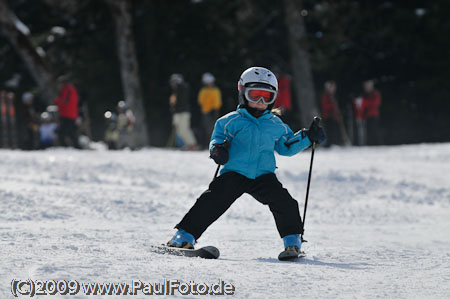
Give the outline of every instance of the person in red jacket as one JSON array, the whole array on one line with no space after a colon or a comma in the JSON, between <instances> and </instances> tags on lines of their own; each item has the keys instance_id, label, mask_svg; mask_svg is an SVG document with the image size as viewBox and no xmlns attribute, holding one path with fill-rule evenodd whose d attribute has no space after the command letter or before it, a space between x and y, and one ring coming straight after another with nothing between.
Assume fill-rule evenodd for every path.
<instances>
[{"instance_id":1,"label":"person in red jacket","mask_svg":"<svg viewBox=\"0 0 450 299\"><path fill-rule=\"evenodd\" d=\"M340 113L336 97L336 92L337 86L335 80L331 80L324 83L324 92L321 99L322 117L325 127L327 131L328 139L327 145L335 144L339 145L342 143L339 128Z\"/></svg>"},{"instance_id":2,"label":"person in red jacket","mask_svg":"<svg viewBox=\"0 0 450 299\"><path fill-rule=\"evenodd\" d=\"M281 114L283 121L289 125L293 125L294 119L292 111L291 85L291 76L287 74L282 72L279 68L275 66L274 69L274 73L277 78L278 82L278 92L276 100L274 107L275 109L279 109L279 113Z\"/></svg>"},{"instance_id":3,"label":"person in red jacket","mask_svg":"<svg viewBox=\"0 0 450 299\"><path fill-rule=\"evenodd\" d=\"M60 92L58 97L54 101L58 107L59 115L59 121L58 136L59 142L61 146L69 146L68 139L69 139L72 146L76 148L81 148L78 141L77 126L76 121L78 117L78 93L75 87L65 79L60 79L59 84Z\"/></svg>"},{"instance_id":4,"label":"person in red jacket","mask_svg":"<svg viewBox=\"0 0 450 299\"><path fill-rule=\"evenodd\" d=\"M16 121L15 98L15 93L11 92L1 91L0 94L0 113L2 133L2 146L5 148L9 148L13 149L17 148L17 138Z\"/></svg>"},{"instance_id":5,"label":"person in red jacket","mask_svg":"<svg viewBox=\"0 0 450 299\"><path fill-rule=\"evenodd\" d=\"M380 119L380 115L379 108L381 104L381 95L379 91L375 89L373 80L368 80L363 83L364 92L362 96L362 105L363 117L366 121L367 135L367 145L378 145L382 143L381 139L379 119Z\"/></svg>"}]
</instances>

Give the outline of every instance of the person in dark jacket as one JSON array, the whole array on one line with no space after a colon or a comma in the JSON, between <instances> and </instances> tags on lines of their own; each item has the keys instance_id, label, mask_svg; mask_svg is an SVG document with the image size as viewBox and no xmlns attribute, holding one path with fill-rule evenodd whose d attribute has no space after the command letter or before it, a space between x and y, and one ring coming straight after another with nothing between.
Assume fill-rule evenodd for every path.
<instances>
[{"instance_id":1,"label":"person in dark jacket","mask_svg":"<svg viewBox=\"0 0 450 299\"><path fill-rule=\"evenodd\" d=\"M318 126L313 126L308 130L302 130L295 133L277 116L273 114L271 110L275 102L278 90L278 82L274 74L268 69L261 67L252 67L243 72L238 83L239 97L239 106L237 110L217 119L210 143L210 156L218 165L224 165L218 177L213 180L208 189L199 197L194 205L175 227L179 229L168 243L170 247L193 248L196 239L232 205L234 201L244 193L248 193L261 203L268 205L274 217L279 234L283 240L285 249L296 254L300 253L303 224L300 216L297 202L280 183L275 174L276 164L274 152L287 156L292 156L311 146L312 142L321 143L325 141L325 134L322 128Z\"/></svg>"},{"instance_id":2,"label":"person in dark jacket","mask_svg":"<svg viewBox=\"0 0 450 299\"><path fill-rule=\"evenodd\" d=\"M180 74L171 74L169 82L172 89L172 93L169 99L170 108L173 116L172 123L175 129L176 135L182 139L183 143L182 149L187 150L193 150L198 148L196 139L191 127L190 91L190 87L184 80L183 76Z\"/></svg>"},{"instance_id":3,"label":"person in dark jacket","mask_svg":"<svg viewBox=\"0 0 450 299\"><path fill-rule=\"evenodd\" d=\"M30 150L37 149L38 147L39 118L33 104L34 100L34 95L30 92L26 92L22 95L23 109L23 121L25 126L24 147L25 150Z\"/></svg>"}]
</instances>

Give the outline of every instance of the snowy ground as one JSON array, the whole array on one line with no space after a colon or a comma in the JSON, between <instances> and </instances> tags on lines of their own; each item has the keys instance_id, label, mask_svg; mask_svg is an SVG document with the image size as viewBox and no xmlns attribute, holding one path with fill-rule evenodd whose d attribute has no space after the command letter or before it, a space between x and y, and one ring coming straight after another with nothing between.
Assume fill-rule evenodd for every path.
<instances>
[{"instance_id":1,"label":"snowy ground","mask_svg":"<svg viewBox=\"0 0 450 299\"><path fill-rule=\"evenodd\" d=\"M150 149L134 152L81 151L58 149L30 152L0 150L0 298L12 298L11 280L76 280L80 282L162 282L166 280L213 284L220 280L235 285L235 298L450 298L450 143L391 147L318 149L316 153L306 224L306 258L296 263L279 262L276 257L283 247L269 210L248 196L244 196L200 238L198 245L216 245L222 252L219 260L205 260L159 255L149 251L149 245L166 242L174 232L173 228L212 179L216 167L206 152L185 152L157 149ZM277 175L303 208L310 155L308 151L291 158L279 157ZM64 296L64 298L85 298L81 289L76 296ZM112 298L116 296L88 296L94 298ZM145 297L140 293L136 296L117 296L135 298Z\"/></svg>"}]
</instances>

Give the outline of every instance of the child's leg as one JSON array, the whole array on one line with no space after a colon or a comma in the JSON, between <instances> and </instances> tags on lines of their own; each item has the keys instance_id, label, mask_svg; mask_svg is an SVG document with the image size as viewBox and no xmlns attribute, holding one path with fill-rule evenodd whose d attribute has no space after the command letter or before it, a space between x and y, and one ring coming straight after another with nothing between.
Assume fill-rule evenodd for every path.
<instances>
[{"instance_id":1,"label":"child's leg","mask_svg":"<svg viewBox=\"0 0 450 299\"><path fill-rule=\"evenodd\" d=\"M208 189L199 197L194 205L184 217L180 223L176 225L176 228L180 228L192 234L197 239L201 236L203 232L227 210L236 199L242 195L251 180L235 172L228 172L218 177L210 184Z\"/></svg>"},{"instance_id":2,"label":"child's leg","mask_svg":"<svg viewBox=\"0 0 450 299\"><path fill-rule=\"evenodd\" d=\"M274 217L278 231L281 237L293 234L302 234L303 230L303 224L301 218L297 201L291 197L291 196L278 180L273 172L272 174L263 175L255 179L247 192L260 202L264 204L268 205Z\"/></svg>"}]
</instances>

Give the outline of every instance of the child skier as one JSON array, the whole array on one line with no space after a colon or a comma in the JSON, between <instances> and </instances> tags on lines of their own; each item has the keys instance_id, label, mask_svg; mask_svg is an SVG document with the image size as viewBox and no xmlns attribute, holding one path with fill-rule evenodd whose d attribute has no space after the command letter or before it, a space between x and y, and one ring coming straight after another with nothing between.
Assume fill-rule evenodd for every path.
<instances>
[{"instance_id":1,"label":"child skier","mask_svg":"<svg viewBox=\"0 0 450 299\"><path fill-rule=\"evenodd\" d=\"M208 189L199 197L194 205L184 217L176 226L178 230L172 239L168 242L168 246L183 248L193 248L195 242L211 224L219 218L232 204L239 197L244 193L248 193L261 203L268 205L274 217L279 234L283 240L285 249L300 253L303 225L299 212L297 201L284 189L274 173L276 167L274 151L282 155L291 156L311 146L312 142L322 143L326 139L324 129L314 124L307 130L302 130L294 134L292 130L271 112L278 92L278 83L274 74L268 69L261 67L251 67L243 72L238 82L239 98L239 105L236 111L228 114L217 120L210 142L210 156L218 165L224 165L219 176L212 181Z\"/></svg>"}]
</instances>

